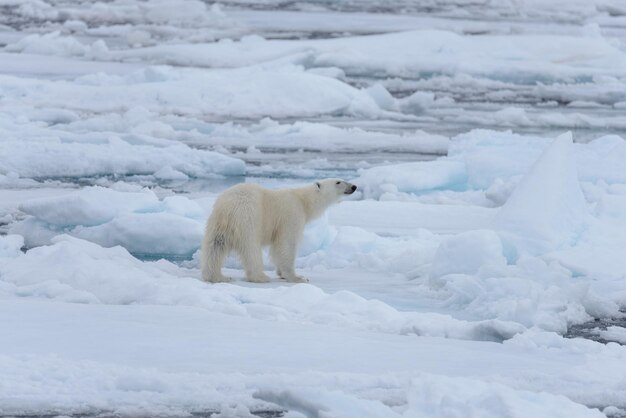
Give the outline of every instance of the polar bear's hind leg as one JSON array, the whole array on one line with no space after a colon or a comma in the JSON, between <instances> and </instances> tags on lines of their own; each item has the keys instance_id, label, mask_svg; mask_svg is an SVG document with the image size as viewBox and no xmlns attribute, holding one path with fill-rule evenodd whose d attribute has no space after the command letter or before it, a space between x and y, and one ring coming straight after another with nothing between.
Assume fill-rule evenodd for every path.
<instances>
[{"instance_id":1,"label":"polar bear's hind leg","mask_svg":"<svg viewBox=\"0 0 626 418\"><path fill-rule=\"evenodd\" d=\"M218 233L211 232L207 233L203 243L201 255L202 271L202 277L204 281L213 282L226 282L230 281L230 278L223 276L221 270L225 259L228 254L229 250L226 244L225 235Z\"/></svg>"}]
</instances>

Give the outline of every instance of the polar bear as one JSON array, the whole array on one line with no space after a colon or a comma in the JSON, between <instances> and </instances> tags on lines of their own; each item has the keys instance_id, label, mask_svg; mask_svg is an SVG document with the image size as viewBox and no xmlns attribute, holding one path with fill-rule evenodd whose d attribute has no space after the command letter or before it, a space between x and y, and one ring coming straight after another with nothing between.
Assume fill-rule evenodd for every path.
<instances>
[{"instance_id":1,"label":"polar bear","mask_svg":"<svg viewBox=\"0 0 626 418\"><path fill-rule=\"evenodd\" d=\"M342 196L354 193L356 186L340 179L325 179L300 188L270 190L255 184L240 184L230 188L221 194L216 201L207 223L201 253L202 279L211 282L222 282L231 280L222 275L221 269L225 258L230 252L235 252L240 258L245 271L247 280L251 282L267 282L271 280L263 271L262 246L270 246L270 255L278 276L290 282L303 282L307 280L295 274L294 264L298 246L306 223L321 216L329 206L339 201Z\"/></svg>"}]
</instances>

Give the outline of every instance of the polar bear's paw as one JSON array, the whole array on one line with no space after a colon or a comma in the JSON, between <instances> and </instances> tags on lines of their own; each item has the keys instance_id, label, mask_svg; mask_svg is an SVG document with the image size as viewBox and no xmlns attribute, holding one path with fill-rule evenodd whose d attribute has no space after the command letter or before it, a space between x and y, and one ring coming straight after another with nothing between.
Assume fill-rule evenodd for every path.
<instances>
[{"instance_id":1,"label":"polar bear's paw","mask_svg":"<svg viewBox=\"0 0 626 418\"><path fill-rule=\"evenodd\" d=\"M247 281L255 283L266 283L271 281L270 277L263 273L258 273L253 275L247 276Z\"/></svg>"},{"instance_id":2,"label":"polar bear's paw","mask_svg":"<svg viewBox=\"0 0 626 418\"><path fill-rule=\"evenodd\" d=\"M229 282L233 280L229 277L221 275L217 276L210 277L208 280L205 280L212 283L220 283Z\"/></svg>"},{"instance_id":3,"label":"polar bear's paw","mask_svg":"<svg viewBox=\"0 0 626 418\"><path fill-rule=\"evenodd\" d=\"M290 277L283 277L287 282L296 283L306 283L310 281L302 276L294 275Z\"/></svg>"}]
</instances>

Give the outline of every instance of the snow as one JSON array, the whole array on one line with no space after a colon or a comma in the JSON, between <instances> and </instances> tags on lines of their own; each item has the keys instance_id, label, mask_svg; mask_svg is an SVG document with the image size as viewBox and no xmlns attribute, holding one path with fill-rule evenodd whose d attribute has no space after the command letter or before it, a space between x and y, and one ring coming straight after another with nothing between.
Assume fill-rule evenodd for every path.
<instances>
[{"instance_id":1,"label":"snow","mask_svg":"<svg viewBox=\"0 0 626 418\"><path fill-rule=\"evenodd\" d=\"M266 40L262 38L244 38L239 42L223 42L201 45L156 46L111 54L112 58L121 60L139 58L161 64L190 64L209 67L238 67L287 59L293 62L302 62L305 58L317 66L336 67L342 68L346 73L382 73L389 76L401 76L411 72L429 72L441 74L452 74L456 72L478 76L489 76L505 80L527 81L538 77L543 80L566 80L587 75L619 75L619 69L626 65L624 53L601 37L588 36L584 38L561 35L523 35L464 37L447 31L418 30L370 36L366 38L342 38L326 40L307 40L295 42ZM575 52L580 48L594 53L582 54Z\"/></svg>"},{"instance_id":2,"label":"snow","mask_svg":"<svg viewBox=\"0 0 626 418\"><path fill-rule=\"evenodd\" d=\"M444 349L447 356L464 356L467 349L476 361L466 369L457 371L436 361L438 349L443 349L442 340L424 337L422 344L404 344L405 336L383 336L369 332L347 333L343 330L307 325L254 321L257 330L251 330L249 321L226 315L212 315L197 309L181 309L174 319L169 309L152 306L99 307L94 310L89 305L53 303L44 301L23 301L3 303L2 332L21 346L30 342L21 353L9 347L3 356L4 386L18 388L30 380L34 383L11 399L3 398L3 404L8 413L23 409L24 401L37 398L42 405L53 402L58 410L68 413L86 400L97 410L115 402L120 411L130 408L155 411L168 410L173 416L194 404L207 409L221 403L235 402L251 408L260 402L251 397L261 389L279 391L281 387L339 390L350 391L356 388L360 393L387 400L378 388L385 387L397 393L397 399L405 402L411 379L405 367L411 363L410 370L424 369L431 373L451 372L457 376L484 376L500 367L510 367L512 375L523 376L542 369L556 372L569 361L582 366L584 355L567 355L563 358L548 354L539 359L517 359L524 351L517 348L481 343L473 349L463 342ZM29 338L7 326L18 318L24 326L39 333ZM241 352L251 334L255 336L255 346L259 356L242 357ZM101 338L125 341L125 347L104 349L97 341ZM60 333L65 336L82 335L85 343L76 346L66 339L54 337ZM380 364L370 374L362 373L362 360ZM76 319L87 314L100 326L96 328ZM215 337L229 331L234 337L215 344ZM278 345L274 342L288 331L295 337ZM31 366L40 371L37 381L25 373ZM332 358L317 356L316 351L342 353ZM301 370L297 365L302 362L310 363L317 371ZM380 352L396 351L380 363ZM568 400L546 397L548 406L558 399L566 405ZM164 333L173 337L166 344L160 336ZM29 314L23 315L21 305L30 307ZM349 346L352 352L342 351L341 346ZM40 344L47 338L51 344ZM390 371L400 372L396 378ZM130 359L125 352L134 353Z\"/></svg>"},{"instance_id":3,"label":"snow","mask_svg":"<svg viewBox=\"0 0 626 418\"><path fill-rule=\"evenodd\" d=\"M622 2L617 0L377 2L358 0L326 3L228 0L212 5L196 0L77 2L0 0L0 317L0 415L58 416L72 415L255 417L265 412L287 417L491 417L592 417L624 415L625 308L626 139L626 24ZM359 189L306 227L295 263L307 284L290 284L275 276L267 251L263 257L270 284L247 283L237 257L227 258L224 268L232 283L211 284L200 281L199 250L205 222L219 193L236 183L253 182L269 188L296 187L326 177L342 177Z\"/></svg>"},{"instance_id":4,"label":"snow","mask_svg":"<svg viewBox=\"0 0 626 418\"><path fill-rule=\"evenodd\" d=\"M161 201L151 190L145 189L138 192L124 192L96 186L72 192L64 195L28 200L18 207L22 212L30 216L11 230L24 236L29 247L50 243L54 236L64 232L99 244L106 247L123 246L135 254L150 255L177 255L190 257L198 248L202 235L206 213L197 203L182 196L168 196Z\"/></svg>"},{"instance_id":5,"label":"snow","mask_svg":"<svg viewBox=\"0 0 626 418\"><path fill-rule=\"evenodd\" d=\"M202 223L186 217L168 213L147 213L145 214L129 214L117 217L111 221L103 225L88 227L78 226L71 231L72 235L83 238L107 247L119 245L123 246L135 254L180 255L191 255L198 249L198 240L201 240L203 231Z\"/></svg>"},{"instance_id":6,"label":"snow","mask_svg":"<svg viewBox=\"0 0 626 418\"><path fill-rule=\"evenodd\" d=\"M444 315L403 313L375 300L367 300L347 291L329 294L311 285L260 290L223 286L203 295L197 291L207 286L197 280L180 277L186 273L165 261L152 263L148 271L143 270L144 263L135 259L123 247L103 248L93 243L61 235L52 239L52 245L37 247L1 270L6 291L22 297L51 298L72 302L115 304L155 304L197 306L214 312L273 320L284 321L286 317L299 318L298 322L324 324L360 329L371 329L392 334L444 335L464 339L500 339L509 337L523 328L516 325L499 321L486 321L469 324ZM44 275L40 272L52 263L56 265L54 272Z\"/></svg>"},{"instance_id":7,"label":"snow","mask_svg":"<svg viewBox=\"0 0 626 418\"><path fill-rule=\"evenodd\" d=\"M514 191L500 210L496 219L496 227L507 242L517 249L518 253L524 251L534 254L542 254L568 244L574 243L584 225L587 213L587 205L581 189L572 153L572 137L570 132L555 139L520 181Z\"/></svg>"},{"instance_id":8,"label":"snow","mask_svg":"<svg viewBox=\"0 0 626 418\"><path fill-rule=\"evenodd\" d=\"M31 54L41 54L59 56L83 56L96 58L99 54L103 54L107 52L106 44L102 41L98 41L93 44L88 46L84 45L72 37L65 37L61 36L60 32L57 31L42 35L33 34L21 39L17 42L6 46L4 50L8 52L15 52Z\"/></svg>"},{"instance_id":9,"label":"snow","mask_svg":"<svg viewBox=\"0 0 626 418\"><path fill-rule=\"evenodd\" d=\"M358 181L361 182L367 198L400 200L418 196L423 193L439 189L462 191L467 190L489 190L493 198L503 203L509 196L513 189L550 144L551 139L534 135L524 135L514 134L509 131L500 132L480 129L468 132L452 138L447 156L434 161L394 164L362 169ZM619 160L625 155L626 141L617 135L598 137L585 144L572 144L571 149L574 169L579 180L591 183L604 182L610 184L622 184L626 181L619 166ZM496 196L503 191L507 196Z\"/></svg>"},{"instance_id":10,"label":"snow","mask_svg":"<svg viewBox=\"0 0 626 418\"><path fill-rule=\"evenodd\" d=\"M450 140L445 136L429 134L418 130L414 132L397 134L373 131L356 128L342 128L325 124L300 121L293 123L281 123L269 118L263 118L258 123L246 126L231 123L223 124L207 124L176 121L171 123L179 129L187 129L189 137L185 141L191 144L204 145L227 145L247 148L253 146L261 151L279 148L312 150L319 151L352 151L356 148L363 151L369 151L400 150L438 154L445 154ZM201 131L203 135L198 135L194 130ZM311 138L317 139L312 142Z\"/></svg>"},{"instance_id":11,"label":"snow","mask_svg":"<svg viewBox=\"0 0 626 418\"><path fill-rule=\"evenodd\" d=\"M237 176L245 174L245 166L242 161L232 157L209 151L196 151L183 144L165 139L161 139L138 133L122 136L106 130L99 132L70 132L54 126L72 124L76 113L58 112L53 113L28 115L27 120L17 121L15 117L0 114L1 123L0 132L4 138L0 145L0 173L7 174L14 173L20 177L38 178L71 177L135 174L155 175L164 169L175 170L190 176L203 178L219 175ZM147 110L140 108L134 108L125 113L121 120L137 128L136 114L142 115Z\"/></svg>"},{"instance_id":12,"label":"snow","mask_svg":"<svg viewBox=\"0 0 626 418\"><path fill-rule=\"evenodd\" d=\"M71 223L82 225L98 225L109 221L119 214L124 212L145 211L158 206L158 199L154 193L148 190L139 193L123 192L97 186L95 187L82 189L66 195L47 198L32 199L25 202L18 208L23 212L33 216L44 222L59 226L67 226Z\"/></svg>"},{"instance_id":13,"label":"snow","mask_svg":"<svg viewBox=\"0 0 626 418\"><path fill-rule=\"evenodd\" d=\"M24 243L23 237L19 235L6 235L0 242L1 245L0 250L1 251L0 255L4 258L13 257L17 257L20 253L20 249Z\"/></svg>"},{"instance_id":14,"label":"snow","mask_svg":"<svg viewBox=\"0 0 626 418\"><path fill-rule=\"evenodd\" d=\"M524 417L531 412L533 416L554 417L584 416L595 417L605 416L598 411L588 410L570 402L567 398L556 397L552 395L513 390L500 384L488 384L470 379L456 378L446 378L424 375L412 381L407 395L409 408L403 413L398 413L381 402L361 400L357 402L338 391L332 392L316 390L296 391L288 390L278 393L270 391L260 391L255 397L273 402L286 408L302 412L306 416L323 413L327 417L341 417L356 413L360 416L377 417L420 417L427 416L438 417L461 416L510 417ZM463 393L457 399L451 399L449 393ZM542 407L536 408L536 404L552 406L548 410Z\"/></svg>"},{"instance_id":15,"label":"snow","mask_svg":"<svg viewBox=\"0 0 626 418\"><path fill-rule=\"evenodd\" d=\"M8 76L0 76L9 93L5 99L8 105L11 100L27 101L35 105L79 107L87 111L100 112L145 105L150 112L165 109L183 114L196 115L203 113L218 116L310 116L337 112L374 114L381 111L370 96L334 79L305 72L299 67L285 67L280 71L258 68L244 68L231 71L217 70L205 71L193 69L174 69L170 67L150 67L123 76L98 74L79 78L75 84L60 80L52 81L42 80L30 81ZM32 95L33 88L38 90L38 94Z\"/></svg>"},{"instance_id":16,"label":"snow","mask_svg":"<svg viewBox=\"0 0 626 418\"><path fill-rule=\"evenodd\" d=\"M502 244L499 237L495 232L488 230L477 230L461 233L447 239L440 244L434 257L429 277L436 278L450 274L459 273L470 275L478 273L481 268L490 268L492 264L496 266L502 266L506 265L506 260L503 255L503 251Z\"/></svg>"},{"instance_id":17,"label":"snow","mask_svg":"<svg viewBox=\"0 0 626 418\"><path fill-rule=\"evenodd\" d=\"M434 161L375 167L364 171L357 181L363 185L363 193L365 198L378 198L383 201L390 195L401 193L417 194L421 192L427 192L436 189L452 189L456 188L465 181L465 166L460 162L445 160Z\"/></svg>"},{"instance_id":18,"label":"snow","mask_svg":"<svg viewBox=\"0 0 626 418\"><path fill-rule=\"evenodd\" d=\"M626 343L626 329L616 326L609 326L606 330L598 332L599 336L610 341L616 341L622 344Z\"/></svg>"}]
</instances>

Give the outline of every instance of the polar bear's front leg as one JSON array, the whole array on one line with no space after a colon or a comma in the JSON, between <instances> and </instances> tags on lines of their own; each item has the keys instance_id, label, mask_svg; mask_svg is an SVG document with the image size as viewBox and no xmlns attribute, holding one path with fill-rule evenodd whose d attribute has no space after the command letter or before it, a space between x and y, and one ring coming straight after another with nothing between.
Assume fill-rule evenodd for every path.
<instances>
[{"instance_id":1,"label":"polar bear's front leg","mask_svg":"<svg viewBox=\"0 0 626 418\"><path fill-rule=\"evenodd\" d=\"M295 273L295 259L297 251L298 240L291 237L285 237L284 235L278 237L272 245L270 249L270 255L272 260L276 267L276 271L279 276L289 282L309 282L304 277L300 276Z\"/></svg>"},{"instance_id":2,"label":"polar bear's front leg","mask_svg":"<svg viewBox=\"0 0 626 418\"><path fill-rule=\"evenodd\" d=\"M261 245L250 238L242 244L242 248L239 249L240 258L246 274L246 279L250 282L263 283L271 281L270 277L265 274L263 270L262 249Z\"/></svg>"}]
</instances>

